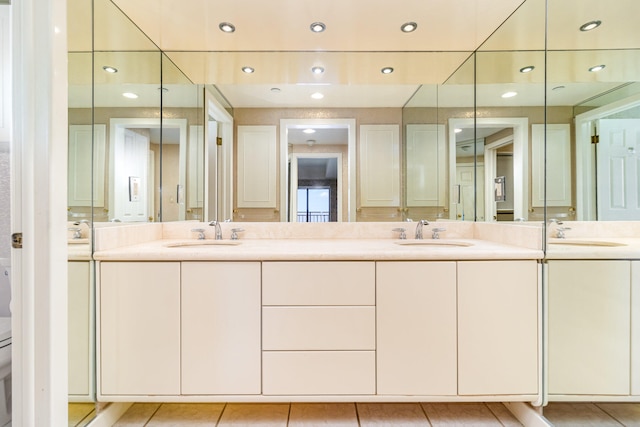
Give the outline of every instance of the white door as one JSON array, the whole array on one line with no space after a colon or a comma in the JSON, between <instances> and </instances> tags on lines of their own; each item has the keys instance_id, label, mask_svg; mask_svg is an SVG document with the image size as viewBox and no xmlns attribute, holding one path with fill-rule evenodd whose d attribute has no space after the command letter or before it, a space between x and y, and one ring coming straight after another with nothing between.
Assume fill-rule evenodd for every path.
<instances>
[{"instance_id":1,"label":"white door","mask_svg":"<svg viewBox=\"0 0 640 427\"><path fill-rule=\"evenodd\" d=\"M475 185L474 176L474 166L471 164L458 164L456 167L456 185L460 185L460 198L459 202L456 206L457 211L456 218L458 220L475 221L474 200L477 200L478 221L484 220L484 187L479 180L479 185ZM478 177L484 177L484 165L478 164L476 169Z\"/></svg>"},{"instance_id":2,"label":"white door","mask_svg":"<svg viewBox=\"0 0 640 427\"><path fill-rule=\"evenodd\" d=\"M110 219L117 219L123 222L144 222L148 220L147 188L148 165L149 137L143 134L130 129L119 129L115 140L114 155L111 160L118 159L112 165L113 174L112 175L114 192L113 197L113 211L110 215Z\"/></svg>"},{"instance_id":3,"label":"white door","mask_svg":"<svg viewBox=\"0 0 640 427\"><path fill-rule=\"evenodd\" d=\"M640 199L639 195L640 187L640 119L604 119L599 121L600 135L600 141L597 147L597 194L598 220L632 220L640 218Z\"/></svg>"}]
</instances>

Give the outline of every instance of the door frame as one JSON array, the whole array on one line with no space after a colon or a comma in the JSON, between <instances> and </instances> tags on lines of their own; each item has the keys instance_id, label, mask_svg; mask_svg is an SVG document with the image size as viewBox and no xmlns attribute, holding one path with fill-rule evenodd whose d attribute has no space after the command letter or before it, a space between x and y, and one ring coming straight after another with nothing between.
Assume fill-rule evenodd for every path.
<instances>
[{"instance_id":1,"label":"door frame","mask_svg":"<svg viewBox=\"0 0 640 427\"><path fill-rule=\"evenodd\" d=\"M348 201L347 205L348 219L349 222L355 222L356 218L356 119L280 119L280 153L279 157L280 161L280 221L287 222L288 198L290 187L288 184L288 129L312 127L319 128L346 128L348 134L347 165L348 163L347 181Z\"/></svg>"},{"instance_id":2,"label":"door frame","mask_svg":"<svg viewBox=\"0 0 640 427\"><path fill-rule=\"evenodd\" d=\"M449 172L450 192L449 200L450 206L450 215L455 217L455 202L453 185L456 181L456 144L455 129L463 127L492 128L498 127L513 128L514 187L514 218L521 218L528 219L529 207L529 175L530 175L528 158L529 148L529 118L515 117L495 118L449 118ZM493 194L493 185L489 188L485 188L485 201L488 193ZM485 177L487 169L485 160ZM518 170L523 172L518 174ZM486 183L486 177L483 182Z\"/></svg>"},{"instance_id":3,"label":"door frame","mask_svg":"<svg viewBox=\"0 0 640 427\"><path fill-rule=\"evenodd\" d=\"M600 119L628 109L640 106L640 93L609 104L602 106L576 116L575 121L576 141L575 145L576 151L576 221L592 221L597 220L595 158L595 144L591 144L591 136L594 130L594 124Z\"/></svg>"},{"instance_id":4,"label":"door frame","mask_svg":"<svg viewBox=\"0 0 640 427\"><path fill-rule=\"evenodd\" d=\"M337 222L342 222L342 212L343 206L342 199L343 195L342 188L342 153L292 153L291 158L290 193L291 195L289 209L289 222L297 222L297 192L298 184L298 160L308 158L318 158L337 159L337 190L336 194L337 200Z\"/></svg>"},{"instance_id":5,"label":"door frame","mask_svg":"<svg viewBox=\"0 0 640 427\"><path fill-rule=\"evenodd\" d=\"M509 144L513 143L513 136L507 136L484 146L484 185L485 191L484 195L485 199L485 221L497 221L497 206L493 196L494 194L494 178L497 174L497 159L498 149ZM515 215L515 199L514 202L514 219L519 217ZM516 172L514 168L513 174L514 182L515 180ZM514 192L514 200L515 198L515 190Z\"/></svg>"}]
</instances>

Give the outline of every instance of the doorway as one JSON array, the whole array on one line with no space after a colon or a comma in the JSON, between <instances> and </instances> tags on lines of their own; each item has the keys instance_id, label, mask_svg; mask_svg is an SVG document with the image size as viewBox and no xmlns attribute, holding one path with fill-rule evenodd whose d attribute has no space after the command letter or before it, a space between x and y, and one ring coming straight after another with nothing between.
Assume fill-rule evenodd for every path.
<instances>
[{"instance_id":1,"label":"doorway","mask_svg":"<svg viewBox=\"0 0 640 427\"><path fill-rule=\"evenodd\" d=\"M342 216L342 153L294 153L291 158L290 179L291 185L290 192L289 222L337 222Z\"/></svg>"}]
</instances>

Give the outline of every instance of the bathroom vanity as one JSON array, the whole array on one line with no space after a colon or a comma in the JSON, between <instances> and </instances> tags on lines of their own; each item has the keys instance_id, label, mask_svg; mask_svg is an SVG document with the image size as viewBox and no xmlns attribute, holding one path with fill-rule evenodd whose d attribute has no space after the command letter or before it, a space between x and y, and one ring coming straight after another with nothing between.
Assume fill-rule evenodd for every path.
<instances>
[{"instance_id":1,"label":"bathroom vanity","mask_svg":"<svg viewBox=\"0 0 640 427\"><path fill-rule=\"evenodd\" d=\"M541 227L492 228L492 224L450 223L442 240L398 240L390 230L399 224L324 224L320 235L309 224L245 224L246 231L239 241L196 240L190 232L194 223L113 227L96 232L98 283L98 400L103 401L460 401L539 401L541 396L541 288L540 283ZM527 242L530 247L512 244L518 241Z\"/></svg>"}]
</instances>

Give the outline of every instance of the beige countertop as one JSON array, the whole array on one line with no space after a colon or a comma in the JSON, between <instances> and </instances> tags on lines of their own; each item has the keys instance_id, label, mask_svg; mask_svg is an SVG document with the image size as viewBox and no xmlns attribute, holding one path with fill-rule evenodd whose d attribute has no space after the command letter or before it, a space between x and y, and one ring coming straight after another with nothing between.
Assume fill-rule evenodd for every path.
<instances>
[{"instance_id":1,"label":"beige countertop","mask_svg":"<svg viewBox=\"0 0 640 427\"><path fill-rule=\"evenodd\" d=\"M87 239L82 239L87 241L81 242L71 242L67 244L68 258L69 261L87 261L91 260L91 246Z\"/></svg>"},{"instance_id":2,"label":"beige countertop","mask_svg":"<svg viewBox=\"0 0 640 427\"><path fill-rule=\"evenodd\" d=\"M550 238L547 246L546 259L640 259L640 238L606 237L583 237L581 238L568 238L564 239Z\"/></svg>"},{"instance_id":3,"label":"beige countertop","mask_svg":"<svg viewBox=\"0 0 640 427\"><path fill-rule=\"evenodd\" d=\"M542 259L543 251L476 239L409 240L379 239L248 239L236 241L226 240L221 241L209 240L199 241L195 239L164 239L94 252L94 259L101 261L190 261L202 260L223 261L273 261L296 260L371 260L375 261L408 260L487 260L518 259Z\"/></svg>"}]
</instances>

